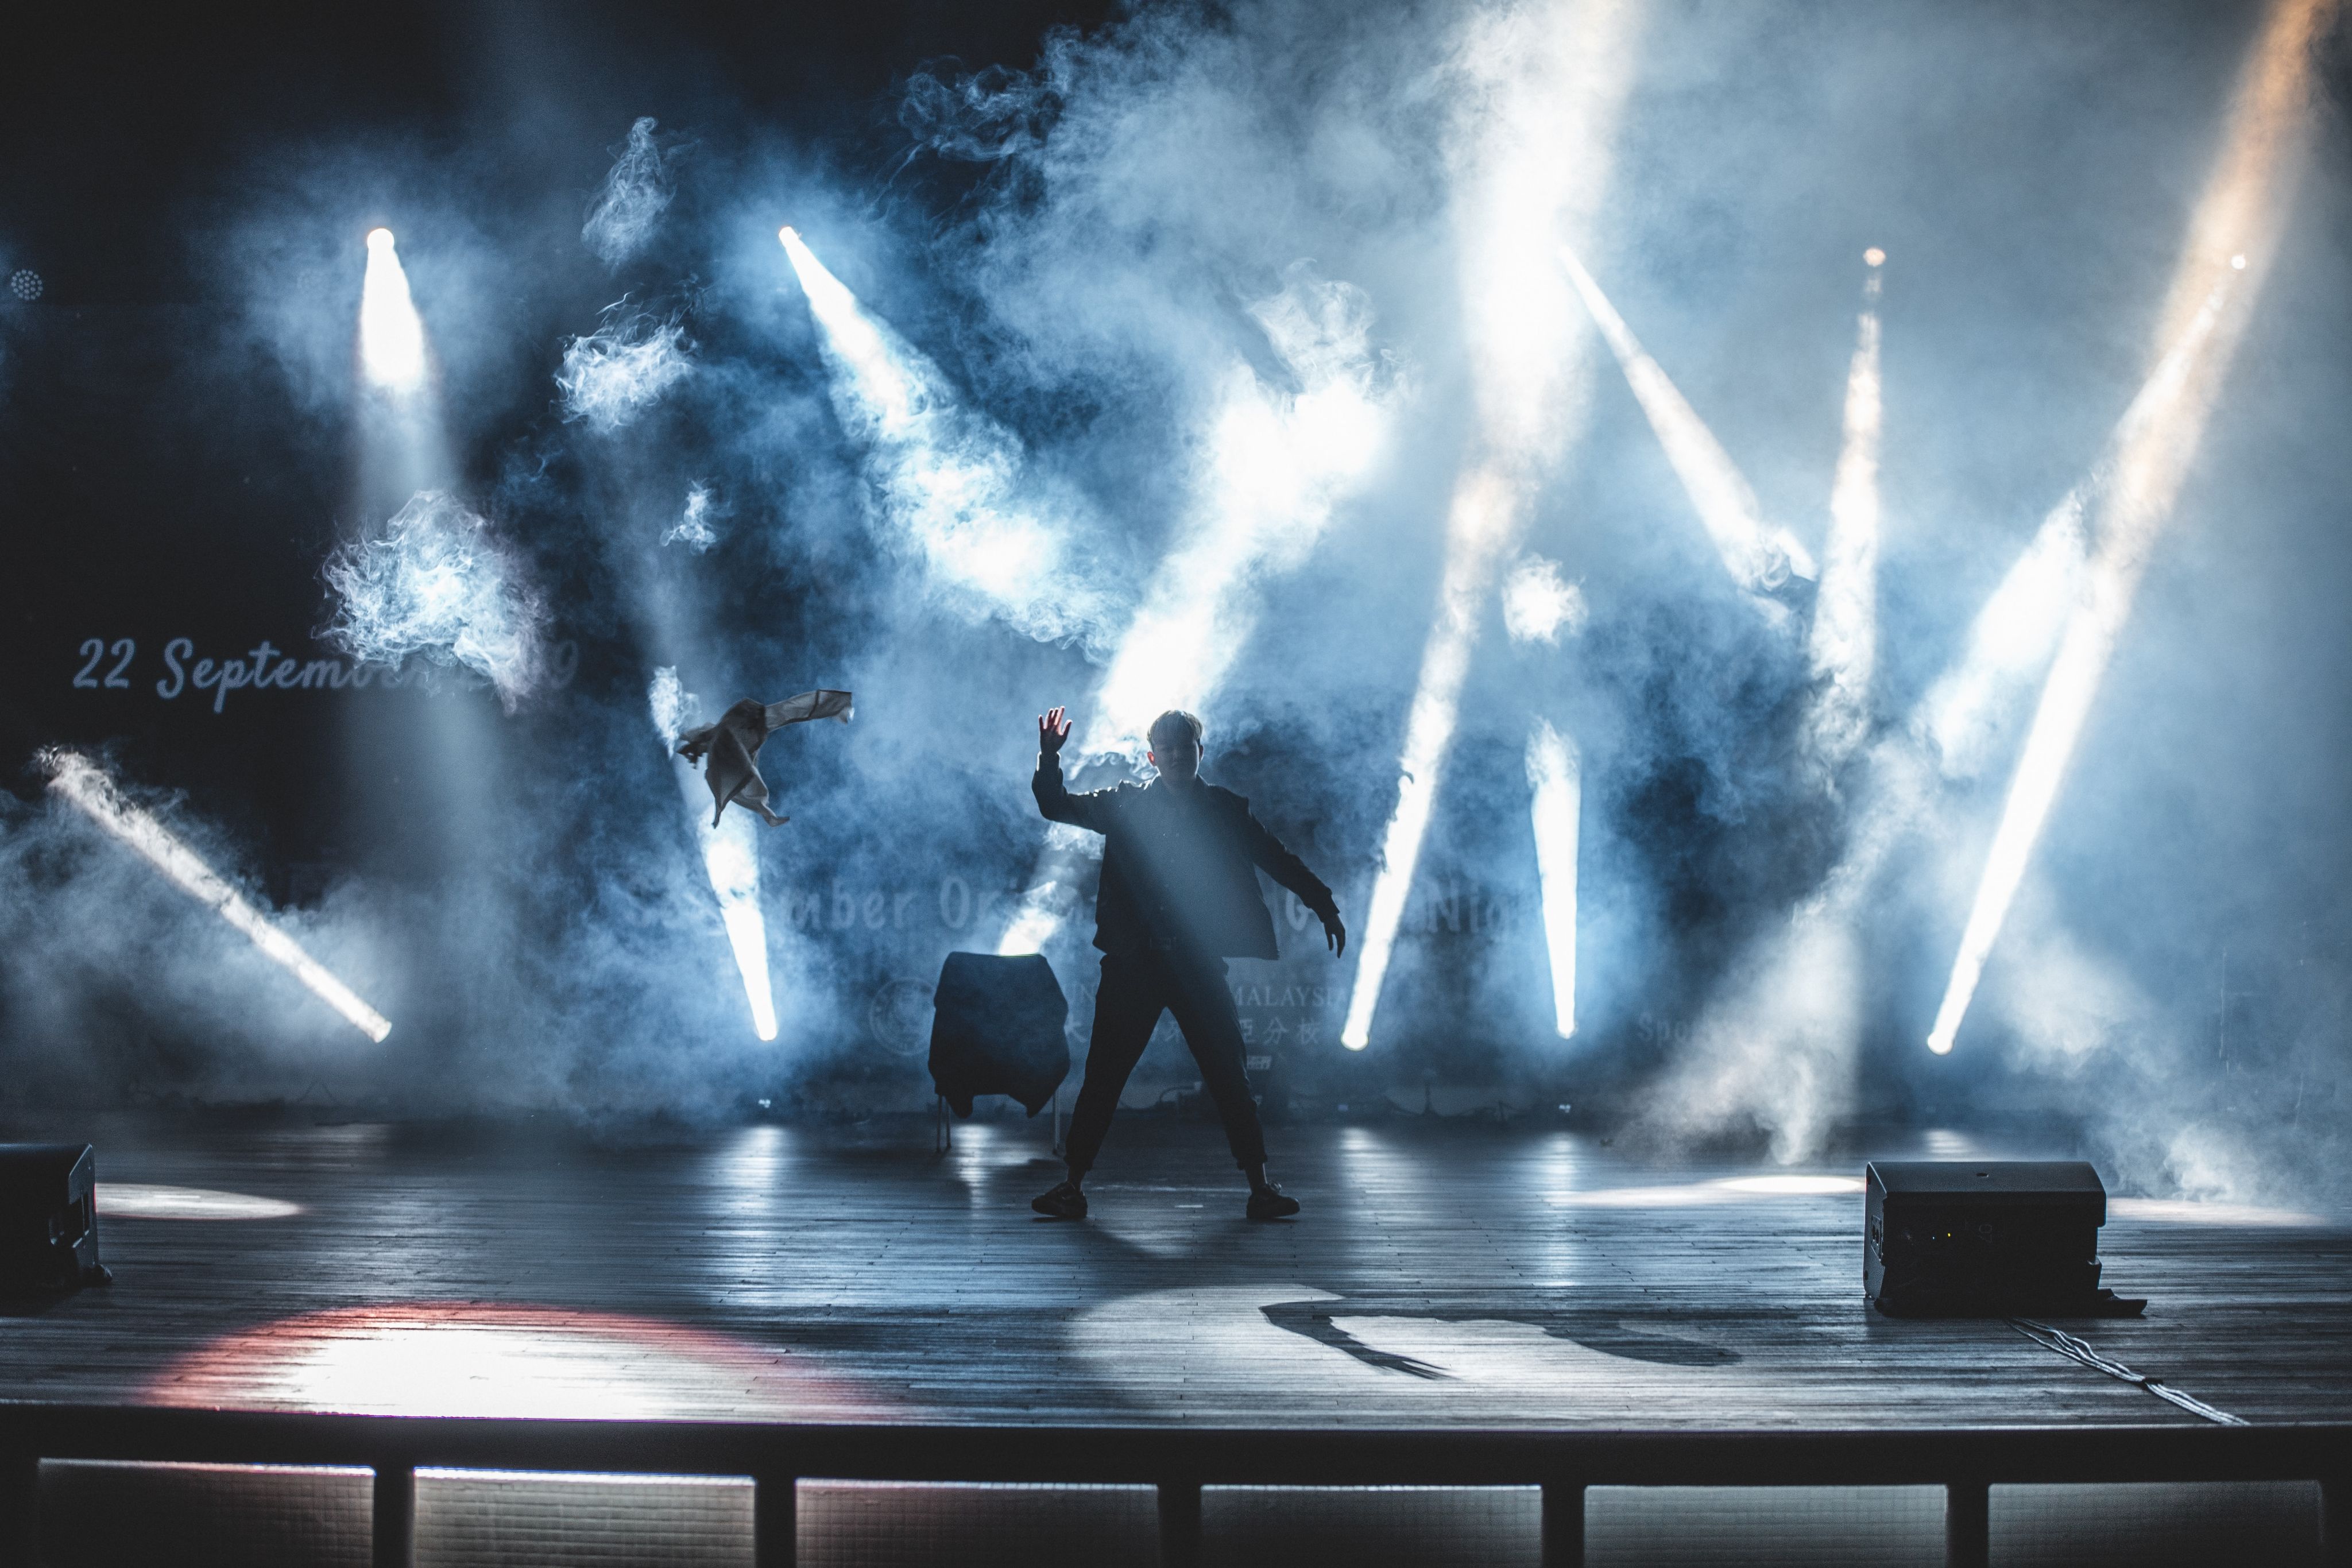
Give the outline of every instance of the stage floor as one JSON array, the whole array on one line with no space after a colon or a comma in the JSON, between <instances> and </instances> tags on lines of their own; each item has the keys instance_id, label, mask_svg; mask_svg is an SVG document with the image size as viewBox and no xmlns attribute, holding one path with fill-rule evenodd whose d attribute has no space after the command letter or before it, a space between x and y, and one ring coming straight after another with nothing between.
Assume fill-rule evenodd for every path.
<instances>
[{"instance_id":1,"label":"stage floor","mask_svg":"<svg viewBox=\"0 0 2352 1568\"><path fill-rule=\"evenodd\" d=\"M651 1145L537 1126L226 1124L121 1117L9 1127L12 1137L89 1136L100 1149L102 1250L116 1284L14 1314L0 1345L0 1396L81 1402L194 1404L396 1413L1041 1423L1727 1427L2193 1422L2175 1406L2037 1346L2001 1322L1890 1322L1860 1295L1861 1200L1856 1159L1793 1173L1751 1167L1641 1165L1570 1131L1412 1122L1276 1129L1276 1175L1306 1205L1297 1220L1254 1226L1213 1123L1123 1120L1092 1183L1089 1221L1045 1222L1025 1206L1056 1177L1046 1121L960 1124L945 1156L911 1120L853 1130L750 1125ZM2106 1283L2151 1301L2146 1319L2066 1324L2110 1356L2249 1421L2342 1420L2352 1414L2352 1234L2329 1217L2119 1201L2104 1237ZM1937 1157L2048 1154L1932 1133L1889 1140L1871 1154Z\"/></svg>"}]
</instances>

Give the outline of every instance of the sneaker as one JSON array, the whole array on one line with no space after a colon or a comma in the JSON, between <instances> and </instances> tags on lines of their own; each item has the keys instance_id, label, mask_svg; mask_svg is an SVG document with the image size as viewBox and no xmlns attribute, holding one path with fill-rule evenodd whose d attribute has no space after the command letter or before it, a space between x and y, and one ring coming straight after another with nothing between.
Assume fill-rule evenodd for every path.
<instances>
[{"instance_id":1,"label":"sneaker","mask_svg":"<svg viewBox=\"0 0 2352 1568\"><path fill-rule=\"evenodd\" d=\"M1247 1218L1253 1220L1269 1220L1294 1216L1299 1212L1300 1205L1296 1199L1285 1195L1277 1186L1269 1186L1252 1192L1246 1206Z\"/></svg>"},{"instance_id":2,"label":"sneaker","mask_svg":"<svg viewBox=\"0 0 2352 1568\"><path fill-rule=\"evenodd\" d=\"M1055 1218L1074 1219L1086 1218L1087 1212L1087 1201L1076 1183L1066 1180L1048 1192L1034 1199L1031 1206L1036 1213Z\"/></svg>"}]
</instances>

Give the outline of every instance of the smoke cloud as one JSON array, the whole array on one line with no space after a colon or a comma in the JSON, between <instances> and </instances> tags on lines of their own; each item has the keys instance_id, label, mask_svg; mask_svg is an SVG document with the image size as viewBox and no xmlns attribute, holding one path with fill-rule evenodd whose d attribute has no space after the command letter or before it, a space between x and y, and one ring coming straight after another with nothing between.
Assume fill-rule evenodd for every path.
<instances>
[{"instance_id":1,"label":"smoke cloud","mask_svg":"<svg viewBox=\"0 0 2352 1568\"><path fill-rule=\"evenodd\" d=\"M342 546L322 569L337 603L323 634L360 662L397 665L413 657L472 671L492 682L509 712L538 687L543 675L546 606L524 576L520 561L495 539L488 521L443 491L418 493L388 521L382 535Z\"/></svg>"},{"instance_id":2,"label":"smoke cloud","mask_svg":"<svg viewBox=\"0 0 2352 1568\"><path fill-rule=\"evenodd\" d=\"M288 1094L328 1063L339 1095L721 1116L757 1098L849 1114L922 1104L921 1001L948 951L992 948L1021 920L1087 1019L1087 844L1049 833L1026 797L1036 713L1073 706L1086 788L1136 775L1134 732L1167 706L1208 716L1207 765L1334 885L1360 944L1333 964L1307 915L1273 897L1285 957L1234 967L1245 1020L1312 1106L1422 1087L1633 1123L1657 1142L1829 1159L1858 1121L2051 1126L2140 1190L2260 1200L2341 1149L2347 820L2340 608L2352 571L2331 518L2352 477L2314 414L2352 398L2334 231L2289 229L2125 628L1958 1052L1930 1062L1922 1044L2044 674L2084 590L2119 425L2148 377L2186 203L2215 155L2252 17L2187 6L2115 26L2121 6L1958 19L1924 2L1824 20L1790 5L1675 12L1614 0L1244 4L1052 33L1033 60L913 69L878 116L824 139L689 98L513 119L455 159L380 137L272 153L218 199L215 286L236 308L196 352L257 379L299 442L313 522L392 517L325 561L330 634L354 658L465 672L467 679L352 691L351 830L294 880L244 801L122 747L121 789L400 1027L372 1047L119 846L54 804L0 803L0 996L18 1038L127 1040L41 1082ZM372 489L352 478L362 235L395 228L448 434L437 477ZM706 844L652 739L734 700L855 689L859 723L780 731L760 759L788 826ZM1360 1057L1339 1046L1384 871L1384 973ZM188 431L242 455L266 440L187 397ZM1154 1047L1133 1093L1192 1079L1183 1053ZM530 201L501 181L522 150L555 170ZM755 1038L753 960L765 962L778 1036ZM1856 310L1857 261L1874 246L1897 259ZM2321 160L2314 212L2342 201L2343 171Z\"/></svg>"},{"instance_id":3,"label":"smoke cloud","mask_svg":"<svg viewBox=\"0 0 2352 1568\"><path fill-rule=\"evenodd\" d=\"M1578 584L1564 579L1559 563L1530 552L1519 558L1506 576L1502 590L1502 612L1507 633L1515 643L1556 645L1563 634L1573 637L1584 631L1590 612Z\"/></svg>"},{"instance_id":4,"label":"smoke cloud","mask_svg":"<svg viewBox=\"0 0 2352 1568\"><path fill-rule=\"evenodd\" d=\"M649 116L635 120L592 207L582 231L582 241L610 267L617 267L633 257L646 245L672 201L672 189L664 157L655 140L656 120Z\"/></svg>"},{"instance_id":5,"label":"smoke cloud","mask_svg":"<svg viewBox=\"0 0 2352 1568\"><path fill-rule=\"evenodd\" d=\"M566 418L585 422L592 430L607 434L618 431L675 388L692 372L682 321L628 312L625 301L608 311L605 325L595 333L572 340L566 346L557 381Z\"/></svg>"},{"instance_id":6,"label":"smoke cloud","mask_svg":"<svg viewBox=\"0 0 2352 1568\"><path fill-rule=\"evenodd\" d=\"M664 532L661 542L666 546L681 543L697 555L707 552L719 539L710 521L715 515L711 492L703 485L696 484L689 486L682 513L678 520Z\"/></svg>"}]
</instances>

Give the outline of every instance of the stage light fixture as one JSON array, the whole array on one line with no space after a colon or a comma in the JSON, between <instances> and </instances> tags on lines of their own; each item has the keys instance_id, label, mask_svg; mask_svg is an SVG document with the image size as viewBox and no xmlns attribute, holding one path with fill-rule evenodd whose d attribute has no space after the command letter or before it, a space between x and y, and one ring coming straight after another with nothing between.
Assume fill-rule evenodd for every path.
<instances>
[{"instance_id":1,"label":"stage light fixture","mask_svg":"<svg viewBox=\"0 0 2352 1568\"><path fill-rule=\"evenodd\" d=\"M121 798L108 777L84 756L56 748L40 753L39 760L51 776L49 787L106 831L134 849L183 890L210 908L371 1040L380 1042L389 1035L391 1023L255 910L249 903L152 816Z\"/></svg>"},{"instance_id":2,"label":"stage light fixture","mask_svg":"<svg viewBox=\"0 0 2352 1568\"><path fill-rule=\"evenodd\" d=\"M12 273L8 280L11 290L20 300L30 302L40 298L44 291L44 281L40 274L29 268L22 268Z\"/></svg>"},{"instance_id":3,"label":"stage light fixture","mask_svg":"<svg viewBox=\"0 0 2352 1568\"><path fill-rule=\"evenodd\" d=\"M360 322L362 366L368 381L378 388L396 393L413 392L424 383L426 368L425 338L391 230L380 227L369 232Z\"/></svg>"},{"instance_id":4,"label":"stage light fixture","mask_svg":"<svg viewBox=\"0 0 2352 1568\"><path fill-rule=\"evenodd\" d=\"M2280 0L2271 11L2242 71L2219 161L2202 193L2157 334L2162 355L2102 475L2085 580L2069 616L2012 781L1927 1045L1937 1054L1948 1054L2040 836L2162 529L2198 446L2260 280L2233 242L2273 233L2282 222L2309 138L2314 46L2334 17L2336 0Z\"/></svg>"},{"instance_id":5,"label":"stage light fixture","mask_svg":"<svg viewBox=\"0 0 2352 1568\"><path fill-rule=\"evenodd\" d=\"M1882 267L1886 259L1886 254L1881 247L1872 246L1865 250L1864 256L1866 266L1874 268Z\"/></svg>"}]
</instances>

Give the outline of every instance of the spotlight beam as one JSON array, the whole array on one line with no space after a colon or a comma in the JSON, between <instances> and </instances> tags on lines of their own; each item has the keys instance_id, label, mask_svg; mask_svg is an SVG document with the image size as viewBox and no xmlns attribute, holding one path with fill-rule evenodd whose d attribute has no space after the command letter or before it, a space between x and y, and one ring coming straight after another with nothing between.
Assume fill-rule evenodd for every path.
<instances>
[{"instance_id":1,"label":"spotlight beam","mask_svg":"<svg viewBox=\"0 0 2352 1568\"><path fill-rule=\"evenodd\" d=\"M1349 1050L1366 1049L1452 737L1481 618L1544 476L1582 426L1591 369L1554 256L1563 237L1591 225L1607 177L1615 129L1631 80L1643 15L1636 0L1584 0L1584 4L1498 9L1476 15L1459 54L1479 107L1464 140L1465 174L1453 216L1463 258L1459 279L1476 420L1473 455L1458 477L1447 514L1446 552L1437 604L1407 721L1396 803L1385 831L1340 1040Z\"/></svg>"},{"instance_id":2,"label":"spotlight beam","mask_svg":"<svg viewBox=\"0 0 2352 1568\"><path fill-rule=\"evenodd\" d=\"M1077 755L1141 758L1150 719L1169 707L1205 713L1257 620L1267 579L1300 565L1377 459L1387 434L1393 389L1380 386L1369 341L1370 312L1359 289L1302 276L1297 268L1286 288L1249 310L1298 383L1296 392L1272 388L1248 365L1236 362L1225 373L1204 433L1202 471L1180 543L1160 562L1109 663ZM1058 929L1073 902L1082 852L1049 827L1048 845L997 948L1001 956L1039 953Z\"/></svg>"},{"instance_id":3,"label":"spotlight beam","mask_svg":"<svg viewBox=\"0 0 2352 1568\"><path fill-rule=\"evenodd\" d=\"M2100 499L2085 579L2050 670L1927 1043L1936 1054L1948 1053L2044 826L2159 535L2195 455L2275 241L2309 136L2314 47L2336 11L2336 0L2277 0L2241 73L2221 156L2199 204L2162 319L2157 395L2141 407L2113 455L2111 476Z\"/></svg>"},{"instance_id":4,"label":"spotlight beam","mask_svg":"<svg viewBox=\"0 0 2352 1568\"><path fill-rule=\"evenodd\" d=\"M751 817L740 810L729 814L714 831L702 817L709 793L690 765L673 756L672 763L698 840L704 865L743 985L755 1033L761 1041L774 1041L779 1031L767 951L764 917L760 900L757 853Z\"/></svg>"},{"instance_id":5,"label":"spotlight beam","mask_svg":"<svg viewBox=\"0 0 2352 1568\"><path fill-rule=\"evenodd\" d=\"M1976 616L1965 648L1901 725L1874 742L1841 857L1818 888L1778 930L1759 939L1699 1020L1693 1049L1662 1087L1661 1101L1676 1126L1706 1133L1760 1118L1772 1129L1776 1155L1791 1159L1813 1152L1838 1111L1849 1105L1860 1017L1858 924L1872 886L1909 834L1932 829L1942 784L1977 776L2032 678L2052 659L2086 564L2085 517L2094 501L2113 482L2114 454L2130 445L2167 401L2200 339L2191 335L2158 365L2107 438L2101 458L2051 511Z\"/></svg>"},{"instance_id":6,"label":"spotlight beam","mask_svg":"<svg viewBox=\"0 0 2352 1568\"><path fill-rule=\"evenodd\" d=\"M1810 716L1808 740L1816 762L1833 771L1850 757L1867 731L1875 656L1875 588L1881 516L1878 474L1882 418L1879 299L1885 255L1874 247L1865 255L1868 269L1844 402L1843 440L1832 487L1830 528L1809 641L1809 657L1820 691Z\"/></svg>"},{"instance_id":7,"label":"spotlight beam","mask_svg":"<svg viewBox=\"0 0 2352 1568\"><path fill-rule=\"evenodd\" d=\"M1648 354L1573 251L1563 245L1558 256L1616 359L1730 576L1744 591L1759 597L1782 585L1791 576L1812 579L1818 570L1808 551L1786 530L1765 523L1755 492L1709 429L1653 357Z\"/></svg>"},{"instance_id":8,"label":"spotlight beam","mask_svg":"<svg viewBox=\"0 0 2352 1568\"><path fill-rule=\"evenodd\" d=\"M710 796L702 778L675 749L690 699L680 686L674 666L657 668L647 691L652 719L677 780L743 986L755 1033L761 1041L773 1041L778 1032L763 914L760 899L757 842L750 814L740 810L724 814L715 828L705 818Z\"/></svg>"},{"instance_id":9,"label":"spotlight beam","mask_svg":"<svg viewBox=\"0 0 2352 1568\"><path fill-rule=\"evenodd\" d=\"M1580 777L1580 760L1572 745L1546 721L1538 718L1531 732L1527 751L1527 771L1532 790L1531 819L1537 851L1541 904L1555 1005L1556 1031L1562 1040L1572 1038L1575 1032L1577 887Z\"/></svg>"},{"instance_id":10,"label":"spotlight beam","mask_svg":"<svg viewBox=\"0 0 2352 1568\"><path fill-rule=\"evenodd\" d=\"M977 613L997 616L1038 640L1093 644L1100 638L1108 609L1098 584L1071 559L1057 528L1035 512L1021 491L1024 452L1013 435L970 410L940 368L877 318L814 256L795 230L785 226L778 235L816 324L835 410L845 430L866 447L866 476L880 517L919 560L941 595Z\"/></svg>"},{"instance_id":11,"label":"spotlight beam","mask_svg":"<svg viewBox=\"0 0 2352 1568\"><path fill-rule=\"evenodd\" d=\"M381 1043L389 1034L392 1024L264 916L152 815L123 799L105 774L79 753L49 749L39 759L51 775L49 788L76 807L104 831L134 849L185 893L210 908L371 1040Z\"/></svg>"},{"instance_id":12,"label":"spotlight beam","mask_svg":"<svg viewBox=\"0 0 2352 1568\"><path fill-rule=\"evenodd\" d=\"M391 230L379 227L369 234L360 321L362 366L368 380L378 388L396 393L415 392L425 381L426 363L424 332Z\"/></svg>"},{"instance_id":13,"label":"spotlight beam","mask_svg":"<svg viewBox=\"0 0 2352 1568\"><path fill-rule=\"evenodd\" d=\"M1450 548L1441 589L1438 615L1426 644L1401 754L1398 800L1383 834L1380 863L1361 936L1361 956L1341 1032L1342 1044L1352 1051L1367 1048L1381 982L1402 923L1431 815L1435 792L1456 726L1459 704L1483 612L1503 553L1520 523L1524 486L1488 468L1467 475L1454 495L1448 522Z\"/></svg>"},{"instance_id":14,"label":"spotlight beam","mask_svg":"<svg viewBox=\"0 0 2352 1568\"><path fill-rule=\"evenodd\" d=\"M1321 537L1339 503L1360 483L1382 448L1389 408L1373 381L1377 361L1365 341L1368 322L1357 291L1328 284L1299 299L1293 287L1252 309L1274 349L1302 385L1295 394L1270 388L1244 363L1229 368L1205 433L1203 472L1182 542L1158 565L1104 677L1097 746L1139 750L1150 719L1169 707L1198 710L1213 695L1255 624L1260 596L1251 591L1268 576L1301 564Z\"/></svg>"}]
</instances>

